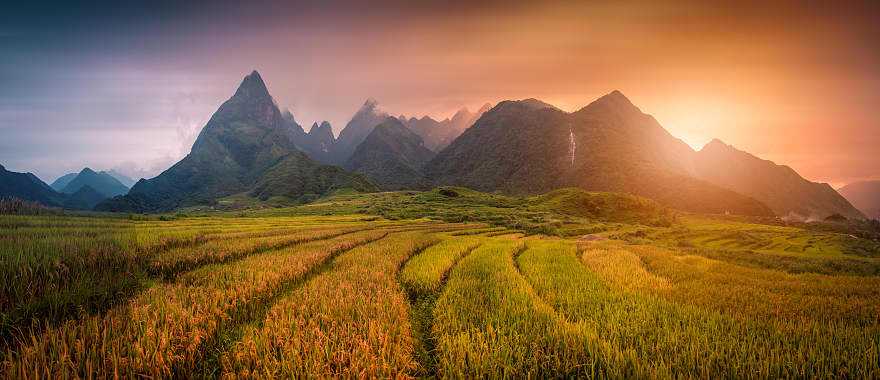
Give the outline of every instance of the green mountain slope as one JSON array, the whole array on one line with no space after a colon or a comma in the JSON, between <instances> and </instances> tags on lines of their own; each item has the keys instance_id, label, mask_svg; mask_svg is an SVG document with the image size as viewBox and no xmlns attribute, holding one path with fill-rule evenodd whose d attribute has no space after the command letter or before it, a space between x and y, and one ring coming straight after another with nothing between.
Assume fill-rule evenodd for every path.
<instances>
[{"instance_id":1,"label":"green mountain slope","mask_svg":"<svg viewBox=\"0 0 880 380\"><path fill-rule=\"evenodd\" d=\"M382 123L376 126L364 141L357 148L345 166L349 170L363 174L384 190L417 189L422 189L430 187L430 182L422 172L422 166L433 157L434 153L425 147L422 139L415 133L406 127L397 118L389 117Z\"/></svg>"},{"instance_id":2,"label":"green mountain slope","mask_svg":"<svg viewBox=\"0 0 880 380\"><path fill-rule=\"evenodd\" d=\"M536 99L502 102L485 114L470 128L426 165L426 172L437 184L465 186L482 191L501 191L512 194L538 194L565 187L576 187L591 191L607 191L628 193L647 197L668 206L689 211L719 213L728 212L751 215L771 215L771 211L758 201L694 178L691 160L693 152L688 146L665 131L651 116L644 114L616 90L574 113L566 113Z\"/></svg>"},{"instance_id":3,"label":"green mountain slope","mask_svg":"<svg viewBox=\"0 0 880 380\"><path fill-rule=\"evenodd\" d=\"M271 197L280 196L302 202L311 200L335 190L347 189L363 192L377 191L376 186L363 176L359 174L347 172L339 167L317 163L301 152L294 152L265 172L249 193L253 197L265 200Z\"/></svg>"},{"instance_id":4,"label":"green mountain slope","mask_svg":"<svg viewBox=\"0 0 880 380\"><path fill-rule=\"evenodd\" d=\"M67 196L62 207L69 209L84 210L91 210L98 204L108 198L107 196L88 185L84 185L75 192Z\"/></svg>"},{"instance_id":5,"label":"green mountain slope","mask_svg":"<svg viewBox=\"0 0 880 380\"><path fill-rule=\"evenodd\" d=\"M298 150L294 135L303 130L289 116L285 117L276 105L260 75L255 71L244 79L232 97L221 105L203 129L186 157L153 179L138 181L127 196L112 199L99 205L96 209L110 211L167 211L175 208L214 203L217 198L255 190L259 197L277 193L293 198L305 195L301 190L319 194L341 187L362 187L359 179L341 171L329 169L308 158ZM324 179L315 182L308 178L293 178L298 173L316 173L321 172ZM279 178L285 178L288 186L268 189L265 184L272 183L281 186Z\"/></svg>"},{"instance_id":6,"label":"green mountain slope","mask_svg":"<svg viewBox=\"0 0 880 380\"><path fill-rule=\"evenodd\" d=\"M50 184L53 189L60 192L66 186L75 178L76 178L79 173L68 173L58 178Z\"/></svg>"},{"instance_id":7,"label":"green mountain slope","mask_svg":"<svg viewBox=\"0 0 880 380\"><path fill-rule=\"evenodd\" d=\"M0 198L16 198L29 201L37 202L47 206L61 207L64 201L64 195L56 192L48 185L31 173L21 173L8 171L0 164Z\"/></svg>"}]
</instances>

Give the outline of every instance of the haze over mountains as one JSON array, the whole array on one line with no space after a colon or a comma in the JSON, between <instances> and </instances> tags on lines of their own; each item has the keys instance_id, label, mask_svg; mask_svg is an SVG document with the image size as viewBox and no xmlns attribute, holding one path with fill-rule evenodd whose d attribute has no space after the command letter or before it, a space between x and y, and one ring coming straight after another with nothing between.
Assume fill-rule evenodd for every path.
<instances>
[{"instance_id":1,"label":"haze over mountains","mask_svg":"<svg viewBox=\"0 0 880 380\"><path fill-rule=\"evenodd\" d=\"M267 200L274 197L300 203L345 187L359 191L424 189L439 185L460 185L483 191L499 191L512 194L538 194L564 187L577 187L592 191L612 191L640 195L683 211L808 218L822 218L835 214L857 219L865 216L829 186L808 181L789 168L760 159L715 140L697 152L670 134L651 116L642 112L617 90L570 114L537 99L504 101L491 108L487 105L473 113L464 108L448 119L392 117L373 99L367 100L335 138L329 122L315 123L307 133L288 110L281 112L256 70L244 78L234 95L216 111L197 138L189 155L153 179L138 181L128 193L100 203L96 209L107 211L159 212L190 206L215 204L223 198L235 195ZM85 170L75 177L63 176L52 185L69 196L83 188L80 205L93 202L96 193L120 195L124 186L109 173ZM17 193L7 184L2 195L15 195L55 206L64 206L65 196L22 175L6 174L7 182L16 182ZM116 183L108 188L107 177Z\"/></svg>"},{"instance_id":2,"label":"haze over mountains","mask_svg":"<svg viewBox=\"0 0 880 380\"><path fill-rule=\"evenodd\" d=\"M130 189L109 173L104 171L96 172L87 167L78 173L72 173L60 177L50 185L55 190L67 194L72 194L77 192L83 187L88 186L102 195L107 198L126 194Z\"/></svg>"},{"instance_id":3,"label":"haze over mountains","mask_svg":"<svg viewBox=\"0 0 880 380\"><path fill-rule=\"evenodd\" d=\"M866 181L858 182L844 186L843 188L839 189L839 193L843 196L854 206L864 213L868 217L880 220L880 180Z\"/></svg>"},{"instance_id":4,"label":"haze over mountains","mask_svg":"<svg viewBox=\"0 0 880 380\"><path fill-rule=\"evenodd\" d=\"M58 178L50 187L31 173L16 173L7 171L0 165L0 196L7 197L13 197L36 202L52 207L59 207L77 210L91 210L99 203L113 196L128 193L128 188L106 172L95 172L89 168L85 168L81 172L68 174Z\"/></svg>"}]
</instances>

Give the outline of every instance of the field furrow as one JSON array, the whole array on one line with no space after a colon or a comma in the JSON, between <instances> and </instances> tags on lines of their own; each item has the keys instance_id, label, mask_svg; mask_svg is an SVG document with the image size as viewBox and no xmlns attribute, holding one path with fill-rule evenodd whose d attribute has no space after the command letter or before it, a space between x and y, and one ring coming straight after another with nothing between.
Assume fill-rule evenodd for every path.
<instances>
[{"instance_id":1,"label":"field furrow","mask_svg":"<svg viewBox=\"0 0 880 380\"><path fill-rule=\"evenodd\" d=\"M586 341L603 348L599 357L613 376L703 377L711 373L728 375L732 377L834 377L844 373L876 376L876 350L870 349L874 333L837 325L834 330L826 330L817 325L806 326L799 331L789 331L776 324L764 322L764 318L738 318L706 310L706 305L691 305L685 302L673 303L657 296L677 286L667 277L649 272L640 257L619 247L588 244L583 256L584 265L578 265L577 248L571 241L533 243L518 259L523 274L540 296L585 333ZM714 284L702 283L702 287L710 286L726 292L734 291L727 282L720 281ZM695 267L681 273L682 279L694 277ZM700 297L699 292L691 291L691 297ZM744 309L742 315L750 315L751 311ZM768 363L768 357L778 358Z\"/></svg>"},{"instance_id":2,"label":"field furrow","mask_svg":"<svg viewBox=\"0 0 880 380\"><path fill-rule=\"evenodd\" d=\"M445 283L451 270L461 259L469 254L481 244L481 239L470 237L453 236L411 258L403 267L399 274L398 279L409 296L410 310L410 322L413 327L413 335L416 343L415 352L416 358L419 364L419 369L416 373L420 376L436 376L435 340L431 333L434 306L441 290Z\"/></svg>"},{"instance_id":3,"label":"field furrow","mask_svg":"<svg viewBox=\"0 0 880 380\"><path fill-rule=\"evenodd\" d=\"M453 269L448 282L436 304L432 332L436 340L438 374L443 377L461 378L474 377L541 377L596 376L602 373L589 346L585 345L580 332L564 322L552 308L537 299L513 265L513 255L521 249L524 242L504 239L492 239L472 252Z\"/></svg>"},{"instance_id":4,"label":"field furrow","mask_svg":"<svg viewBox=\"0 0 880 380\"><path fill-rule=\"evenodd\" d=\"M184 275L179 283L158 285L147 290L124 306L112 310L102 317L97 316L70 322L48 330L14 352L7 352L2 371L7 377L38 376L42 377L99 376L167 376L192 372L204 356L203 347L209 344L228 323L247 319L247 314L260 309L261 302L269 300L289 282L295 280L335 253L362 245L385 236L387 231L376 230L360 232L327 240L298 245L287 249L255 255L234 263L210 265Z\"/></svg>"},{"instance_id":5,"label":"field furrow","mask_svg":"<svg viewBox=\"0 0 880 380\"><path fill-rule=\"evenodd\" d=\"M262 324L252 326L243 335L241 341L233 345L222 357L223 376L255 378L276 377L399 377L415 371L418 365L413 356L414 343L408 318L409 308L404 291L396 280L399 267L411 256L437 242L437 238L427 232L397 233L382 241L346 252L335 259L329 269L281 299L271 308Z\"/></svg>"},{"instance_id":6,"label":"field furrow","mask_svg":"<svg viewBox=\"0 0 880 380\"><path fill-rule=\"evenodd\" d=\"M273 250L281 249L295 245L317 240L331 239L336 237L370 228L368 225L358 227L326 227L311 229L304 229L266 237L256 236L258 237L219 238L194 248L177 249L165 251L154 256L148 269L151 275L167 280L172 280L180 273L197 268L204 265L234 261L251 255Z\"/></svg>"}]
</instances>

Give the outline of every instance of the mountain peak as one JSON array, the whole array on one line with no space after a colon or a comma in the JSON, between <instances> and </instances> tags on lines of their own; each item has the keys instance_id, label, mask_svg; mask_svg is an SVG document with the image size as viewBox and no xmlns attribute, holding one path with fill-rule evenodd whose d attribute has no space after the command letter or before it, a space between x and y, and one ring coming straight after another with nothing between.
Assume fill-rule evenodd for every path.
<instances>
[{"instance_id":1,"label":"mountain peak","mask_svg":"<svg viewBox=\"0 0 880 380\"><path fill-rule=\"evenodd\" d=\"M371 98L367 98L362 107L362 109L367 110L372 110L378 107L378 102L375 98L369 97Z\"/></svg>"},{"instance_id":2,"label":"mountain peak","mask_svg":"<svg viewBox=\"0 0 880 380\"><path fill-rule=\"evenodd\" d=\"M309 135L316 136L320 136L326 140L330 141L334 140L332 129L330 123L326 121L322 121L319 125L318 121L314 123L308 133Z\"/></svg>"},{"instance_id":3,"label":"mountain peak","mask_svg":"<svg viewBox=\"0 0 880 380\"><path fill-rule=\"evenodd\" d=\"M236 97L240 96L249 97L270 97L268 90L262 78L258 72L255 69L252 73L244 77L234 96Z\"/></svg>"},{"instance_id":4,"label":"mountain peak","mask_svg":"<svg viewBox=\"0 0 880 380\"><path fill-rule=\"evenodd\" d=\"M704 145L703 149L705 149L708 147L728 147L729 145L725 143L721 140L717 138L713 138L710 142L705 145Z\"/></svg>"},{"instance_id":5,"label":"mountain peak","mask_svg":"<svg viewBox=\"0 0 880 380\"><path fill-rule=\"evenodd\" d=\"M467 107L463 107L457 111L452 117L452 119L462 118L470 116L470 112L468 108Z\"/></svg>"},{"instance_id":6,"label":"mountain peak","mask_svg":"<svg viewBox=\"0 0 880 380\"><path fill-rule=\"evenodd\" d=\"M88 167L86 167L81 170L80 174L98 174L90 168Z\"/></svg>"},{"instance_id":7,"label":"mountain peak","mask_svg":"<svg viewBox=\"0 0 880 380\"><path fill-rule=\"evenodd\" d=\"M627 113L633 112L642 113L623 93L618 90L614 90L589 104L577 112L586 110L597 109L602 109Z\"/></svg>"},{"instance_id":8,"label":"mountain peak","mask_svg":"<svg viewBox=\"0 0 880 380\"><path fill-rule=\"evenodd\" d=\"M713 138L710 142L704 145L700 152L709 152L713 151L724 152L743 152L738 149L732 145L728 144L717 138Z\"/></svg>"}]
</instances>

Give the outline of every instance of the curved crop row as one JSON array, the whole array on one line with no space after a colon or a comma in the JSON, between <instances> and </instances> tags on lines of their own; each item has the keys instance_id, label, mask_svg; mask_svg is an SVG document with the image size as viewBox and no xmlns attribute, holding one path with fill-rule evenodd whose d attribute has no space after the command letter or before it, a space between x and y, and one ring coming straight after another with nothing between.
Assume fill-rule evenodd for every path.
<instances>
[{"instance_id":1,"label":"curved crop row","mask_svg":"<svg viewBox=\"0 0 880 380\"><path fill-rule=\"evenodd\" d=\"M424 232L397 233L382 241L346 252L335 259L328 271L312 279L301 288L282 298L271 308L263 324L246 331L242 340L234 345L222 358L224 377L379 377L386 378L403 376L414 370L417 365L413 358L413 341L407 317L408 307L406 297L396 280L396 271L407 258L436 241L436 237Z\"/></svg>"},{"instance_id":2,"label":"curved crop row","mask_svg":"<svg viewBox=\"0 0 880 380\"><path fill-rule=\"evenodd\" d=\"M185 280L175 284L162 284L149 289L123 306L113 309L104 316L93 316L80 321L72 321L33 337L16 351L7 353L3 368L5 377L104 377L169 376L176 372L186 373L194 368L204 355L203 344L214 338L226 323L255 308L263 300L268 299L287 282L294 280L336 252L349 249L385 236L386 232L378 230L356 233L327 240L300 245L280 251L251 256L241 261L228 264L207 266L184 276Z\"/></svg>"}]
</instances>

